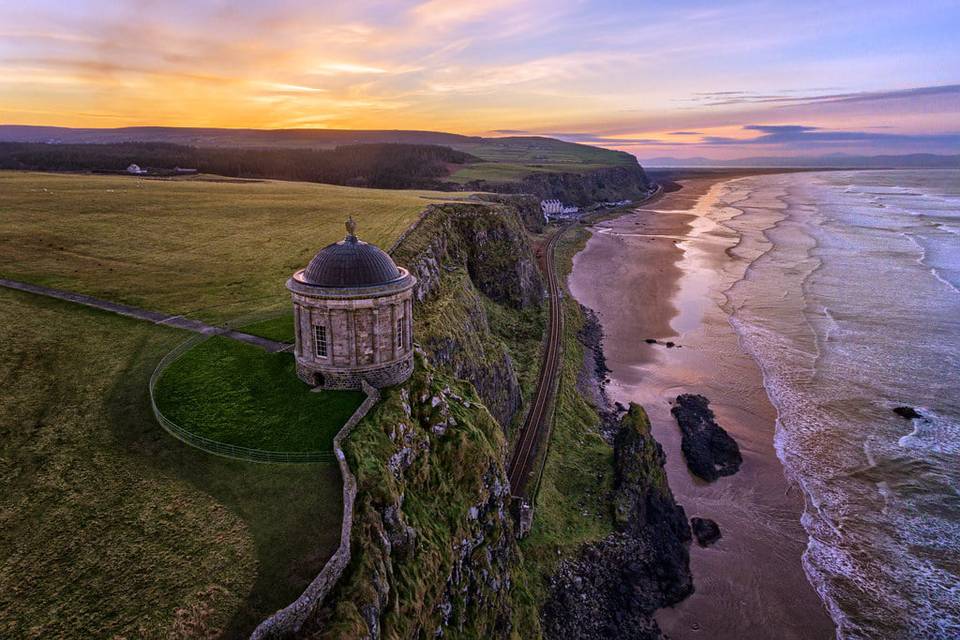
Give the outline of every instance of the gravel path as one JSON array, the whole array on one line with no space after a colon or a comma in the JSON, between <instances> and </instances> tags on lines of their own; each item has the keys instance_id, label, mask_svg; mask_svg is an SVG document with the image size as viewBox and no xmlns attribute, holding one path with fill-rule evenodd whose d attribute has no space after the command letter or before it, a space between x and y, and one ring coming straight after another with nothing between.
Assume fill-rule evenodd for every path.
<instances>
[{"instance_id":1,"label":"gravel path","mask_svg":"<svg viewBox=\"0 0 960 640\"><path fill-rule=\"evenodd\" d=\"M218 335L257 346L269 352L278 352L293 348L291 344L276 341L230 329L211 325L181 316L170 315L112 302L86 295L13 280L0 278L0 286L30 293L72 302L129 317L207 335Z\"/></svg>"}]
</instances>

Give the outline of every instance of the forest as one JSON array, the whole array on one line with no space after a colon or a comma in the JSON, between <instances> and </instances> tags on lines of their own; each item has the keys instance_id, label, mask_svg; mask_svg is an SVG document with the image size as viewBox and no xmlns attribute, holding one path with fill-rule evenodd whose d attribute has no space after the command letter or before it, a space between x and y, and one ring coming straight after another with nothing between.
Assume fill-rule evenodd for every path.
<instances>
[{"instance_id":1,"label":"forest","mask_svg":"<svg viewBox=\"0 0 960 640\"><path fill-rule=\"evenodd\" d=\"M171 175L176 168L196 169L200 173L231 177L294 180L361 187L407 189L449 189L453 186L441 180L451 173L451 166L482 161L474 156L444 146L388 143L344 145L329 149L287 149L195 147L165 143L130 142L102 144L0 143L0 169L51 171L123 172L131 164L136 164L152 175Z\"/></svg>"}]
</instances>

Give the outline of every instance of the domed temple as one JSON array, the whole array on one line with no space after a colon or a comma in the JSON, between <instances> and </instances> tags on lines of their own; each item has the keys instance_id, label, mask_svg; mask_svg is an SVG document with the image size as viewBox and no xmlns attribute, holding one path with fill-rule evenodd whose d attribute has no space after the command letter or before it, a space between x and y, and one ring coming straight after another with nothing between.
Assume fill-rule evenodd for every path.
<instances>
[{"instance_id":1,"label":"domed temple","mask_svg":"<svg viewBox=\"0 0 960 640\"><path fill-rule=\"evenodd\" d=\"M310 385L328 389L360 389L362 379L377 388L401 383L413 372L412 291L417 280L405 269L397 266L389 255L374 245L358 240L352 218L346 222L347 234L345 238L320 250L305 268L294 273L286 284L292 295L295 319L297 375Z\"/></svg>"}]
</instances>

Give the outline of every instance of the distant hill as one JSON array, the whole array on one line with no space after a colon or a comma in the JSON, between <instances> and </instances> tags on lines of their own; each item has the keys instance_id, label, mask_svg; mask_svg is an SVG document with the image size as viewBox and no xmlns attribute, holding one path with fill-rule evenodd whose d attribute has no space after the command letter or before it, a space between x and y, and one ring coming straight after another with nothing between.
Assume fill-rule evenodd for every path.
<instances>
[{"instance_id":1,"label":"distant hill","mask_svg":"<svg viewBox=\"0 0 960 640\"><path fill-rule=\"evenodd\" d=\"M419 145L441 145L469 153L489 162L506 163L532 170L556 170L559 164L572 171L609 166L637 165L635 157L623 152L537 136L517 136L498 138L487 138L432 131L392 130L277 129L273 130L171 127L77 128L20 125L0 125L0 142L75 144L98 144L134 142L155 142L207 148L216 147L328 149L345 145L392 143Z\"/></svg>"},{"instance_id":2,"label":"distant hill","mask_svg":"<svg viewBox=\"0 0 960 640\"><path fill-rule=\"evenodd\" d=\"M644 160L644 165L650 167L757 168L824 168L859 169L914 168L951 168L960 169L960 155L919 154L862 156L839 154L830 154L821 156L797 157L750 157L727 160L718 160L701 157L687 158L657 157Z\"/></svg>"},{"instance_id":3,"label":"distant hill","mask_svg":"<svg viewBox=\"0 0 960 640\"><path fill-rule=\"evenodd\" d=\"M650 182L633 154L539 136L488 138L430 131L289 129L275 130L157 127L132 127L112 129L80 129L38 126L0 125L0 169L120 171L130 164L170 172L177 166L230 177L276 178L384 188L408 188L526 193L579 205L645 197L651 188Z\"/></svg>"}]
</instances>

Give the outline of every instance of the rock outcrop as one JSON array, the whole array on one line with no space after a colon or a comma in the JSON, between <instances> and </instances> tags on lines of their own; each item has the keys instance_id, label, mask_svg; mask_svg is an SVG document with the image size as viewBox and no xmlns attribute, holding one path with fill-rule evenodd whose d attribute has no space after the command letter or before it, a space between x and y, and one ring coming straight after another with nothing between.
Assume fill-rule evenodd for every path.
<instances>
[{"instance_id":1,"label":"rock outcrop","mask_svg":"<svg viewBox=\"0 0 960 640\"><path fill-rule=\"evenodd\" d=\"M691 536L683 508L676 504L669 488L663 466L665 459L662 449L650 433L650 423L642 407L632 403L622 422L615 441L616 481L613 496L615 532L600 541L585 545L577 557L562 562L551 580L549 597L542 611L542 626L545 639L582 640L600 638L642 640L663 637L652 615L656 609L677 603L693 591L688 548Z\"/></svg>"},{"instance_id":2,"label":"rock outcrop","mask_svg":"<svg viewBox=\"0 0 960 640\"><path fill-rule=\"evenodd\" d=\"M353 559L328 600L312 615L301 637L331 639L442 637L508 638L512 620L511 569L519 557L509 510L509 492L502 464L505 442L498 426L469 385L455 380L432 366L420 354L414 376L407 384L386 390L381 402L352 434L345 447L348 462L356 474L358 486L352 537Z\"/></svg>"},{"instance_id":3,"label":"rock outcrop","mask_svg":"<svg viewBox=\"0 0 960 640\"><path fill-rule=\"evenodd\" d=\"M709 546L721 537L721 533L719 527L716 522L711 519L693 517L691 520L691 528L694 536L698 544L703 547Z\"/></svg>"},{"instance_id":4,"label":"rock outcrop","mask_svg":"<svg viewBox=\"0 0 960 640\"><path fill-rule=\"evenodd\" d=\"M921 418L924 416L912 407L908 406L898 406L893 409L893 412L899 416L905 419L912 419Z\"/></svg>"},{"instance_id":5,"label":"rock outcrop","mask_svg":"<svg viewBox=\"0 0 960 640\"><path fill-rule=\"evenodd\" d=\"M506 430L521 406L521 387L510 352L491 328L488 318L491 303L503 309L507 314L541 308L544 300L544 285L526 237L520 211L533 205L529 198L516 198L521 210L506 198L503 202L432 205L426 210L419 223L393 250L393 257L411 270L418 279L415 310L416 337L434 364L447 367L458 377L472 383L490 411Z\"/></svg>"},{"instance_id":6,"label":"rock outcrop","mask_svg":"<svg viewBox=\"0 0 960 640\"><path fill-rule=\"evenodd\" d=\"M709 400L702 395L684 394L677 397L675 405L671 410L682 432L681 448L688 467L693 474L708 482L714 481L720 477L735 474L739 469L742 459L737 443L725 430L716 423L713 412L709 408Z\"/></svg>"},{"instance_id":7,"label":"rock outcrop","mask_svg":"<svg viewBox=\"0 0 960 640\"><path fill-rule=\"evenodd\" d=\"M525 228L534 233L542 232L546 224L546 220L540 206L540 198L530 195L519 194L479 193L472 197L479 201L503 204L513 207L517 213Z\"/></svg>"}]
</instances>

